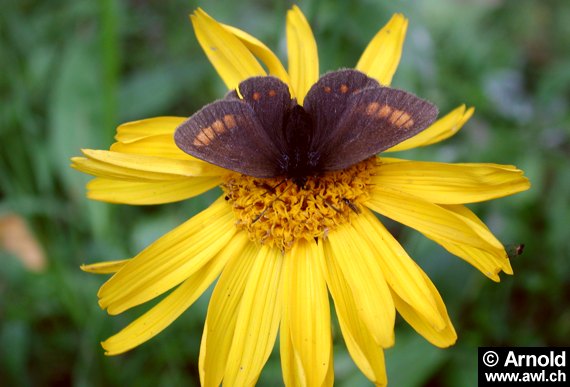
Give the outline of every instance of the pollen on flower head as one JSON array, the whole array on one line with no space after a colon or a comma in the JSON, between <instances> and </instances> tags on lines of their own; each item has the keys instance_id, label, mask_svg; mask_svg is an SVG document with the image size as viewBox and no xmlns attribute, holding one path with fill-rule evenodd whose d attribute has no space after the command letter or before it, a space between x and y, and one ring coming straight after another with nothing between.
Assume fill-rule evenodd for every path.
<instances>
[{"instance_id":1,"label":"pollen on flower head","mask_svg":"<svg viewBox=\"0 0 570 387\"><path fill-rule=\"evenodd\" d=\"M371 179L376 163L376 157L372 157L341 171L329 172L319 176L309 177L303 189L290 179L270 178L256 178L236 173L229 174L222 185L227 200L232 206L237 219L236 226L247 232L252 241L278 248L284 251L290 249L295 241L302 238L308 240L316 238L326 238L327 234L338 226L349 221L352 216L357 216L360 206L368 197Z\"/></svg>"}]
</instances>

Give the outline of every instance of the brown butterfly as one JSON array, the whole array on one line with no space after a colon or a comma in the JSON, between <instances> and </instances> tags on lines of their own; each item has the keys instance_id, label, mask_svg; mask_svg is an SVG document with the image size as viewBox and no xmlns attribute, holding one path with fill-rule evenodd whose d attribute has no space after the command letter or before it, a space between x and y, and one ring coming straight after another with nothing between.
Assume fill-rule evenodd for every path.
<instances>
[{"instance_id":1,"label":"brown butterfly","mask_svg":"<svg viewBox=\"0 0 570 387\"><path fill-rule=\"evenodd\" d=\"M323 172L342 170L393 146L415 135L428 127L436 118L438 111L434 105L407 92L382 86L375 80L356 70L345 69L325 74L310 89L301 107L290 95L288 86L279 79L271 76L252 77L240 83L237 90L230 92L224 99L208 104L189 118L177 128L174 137L177 146L188 154L221 167L258 178L282 177L291 179L302 188L309 176L317 176Z\"/></svg>"}]
</instances>

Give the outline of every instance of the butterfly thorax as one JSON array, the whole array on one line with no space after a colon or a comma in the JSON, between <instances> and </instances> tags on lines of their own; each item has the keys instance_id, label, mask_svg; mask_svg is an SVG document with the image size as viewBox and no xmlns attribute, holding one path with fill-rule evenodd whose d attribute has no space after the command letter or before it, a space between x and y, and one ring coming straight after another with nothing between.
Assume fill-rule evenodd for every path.
<instances>
[{"instance_id":1,"label":"butterfly thorax","mask_svg":"<svg viewBox=\"0 0 570 387\"><path fill-rule=\"evenodd\" d=\"M286 149L282 149L280 166L286 178L291 178L301 189L305 184L308 177L317 175L319 159L317 152L310 151L314 128L311 116L299 105L295 105L291 109L284 117L283 132Z\"/></svg>"}]
</instances>

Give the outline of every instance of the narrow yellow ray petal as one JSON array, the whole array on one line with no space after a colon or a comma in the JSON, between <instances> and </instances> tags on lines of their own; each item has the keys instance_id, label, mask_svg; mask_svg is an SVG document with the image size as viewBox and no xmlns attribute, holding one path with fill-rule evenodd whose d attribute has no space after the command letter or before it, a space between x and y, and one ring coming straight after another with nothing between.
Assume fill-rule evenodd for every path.
<instances>
[{"instance_id":1,"label":"narrow yellow ray petal","mask_svg":"<svg viewBox=\"0 0 570 387\"><path fill-rule=\"evenodd\" d=\"M173 178L195 176L215 176L220 174L220 168L210 164L194 159L181 160L133 154L129 154L110 151L100 150L83 149L82 151L87 158L121 168L161 175L172 175Z\"/></svg>"},{"instance_id":2,"label":"narrow yellow ray petal","mask_svg":"<svg viewBox=\"0 0 570 387\"><path fill-rule=\"evenodd\" d=\"M254 386L262 369L270 354L275 342L282 313L282 274L283 256L279 250L263 246L253 265L244 291L237 318L234 336L227 362L224 379L224 385L233 386Z\"/></svg>"},{"instance_id":3,"label":"narrow yellow ray petal","mask_svg":"<svg viewBox=\"0 0 570 387\"><path fill-rule=\"evenodd\" d=\"M298 102L301 106L309 89L319 79L319 66L317 45L310 26L308 22L298 6L294 5L287 13L287 24L286 29L288 56L288 66L291 85Z\"/></svg>"},{"instance_id":4,"label":"narrow yellow ray petal","mask_svg":"<svg viewBox=\"0 0 570 387\"><path fill-rule=\"evenodd\" d=\"M322 387L332 387L334 384L334 369L333 356L333 352L331 349L330 354L330 358L328 362L328 370L324 381L322 385Z\"/></svg>"},{"instance_id":5,"label":"narrow yellow ray petal","mask_svg":"<svg viewBox=\"0 0 570 387\"><path fill-rule=\"evenodd\" d=\"M394 344L394 325L395 311L390 292L383 274L373 252L369 250L368 245L350 225L346 224L341 226L331 233L325 243L330 245L330 251L334 254L327 257L329 263L333 261L338 266L347 282L355 299L359 302L359 315L377 343L383 347L388 347Z\"/></svg>"},{"instance_id":6,"label":"narrow yellow ray petal","mask_svg":"<svg viewBox=\"0 0 570 387\"><path fill-rule=\"evenodd\" d=\"M74 157L70 159L72 160L71 167L81 172L95 176L110 179L118 179L130 181L141 181L145 182L156 181L160 181L177 180L181 179L181 175L171 175L164 173L151 172L137 169L127 168L83 157Z\"/></svg>"},{"instance_id":7,"label":"narrow yellow ray petal","mask_svg":"<svg viewBox=\"0 0 570 387\"><path fill-rule=\"evenodd\" d=\"M293 345L290 334L290 324L288 315L283 315L281 320L279 329L280 333L280 355L282 375L285 386L302 386L307 385L306 383L307 375L298 355Z\"/></svg>"},{"instance_id":8,"label":"narrow yellow ray petal","mask_svg":"<svg viewBox=\"0 0 570 387\"><path fill-rule=\"evenodd\" d=\"M374 186L366 203L369 208L396 221L421 232L429 238L435 237L455 243L468 245L483 249L502 248L494 239L485 239L480 236L485 232L481 227L475 227L463 217L445 208L422 199L422 198L383 186Z\"/></svg>"},{"instance_id":9,"label":"narrow yellow ray petal","mask_svg":"<svg viewBox=\"0 0 570 387\"><path fill-rule=\"evenodd\" d=\"M239 29L232 26L221 24L224 28L233 34L258 58L266 65L270 75L276 76L289 85L289 76L283 65L277 56L266 45L256 38L242 30Z\"/></svg>"},{"instance_id":10,"label":"narrow yellow ray petal","mask_svg":"<svg viewBox=\"0 0 570 387\"><path fill-rule=\"evenodd\" d=\"M390 152L401 151L423 146L427 146L444 140L452 136L458 132L474 113L474 108L472 107L466 110L465 105L461 105L443 117L434 122L431 126L418 134L384 151L385 152Z\"/></svg>"},{"instance_id":11,"label":"narrow yellow ray petal","mask_svg":"<svg viewBox=\"0 0 570 387\"><path fill-rule=\"evenodd\" d=\"M219 254L188 278L170 294L155 306L118 333L102 343L107 355L116 355L127 351L149 340L167 327L183 313L209 286L219 274L230 258L240 255L249 241L241 232L233 238Z\"/></svg>"},{"instance_id":12,"label":"narrow yellow ray petal","mask_svg":"<svg viewBox=\"0 0 570 387\"><path fill-rule=\"evenodd\" d=\"M514 194L526 190L531 186L529 180L523 176L523 171L519 170L512 166L486 163L473 163L453 164L433 162L405 161L383 164L380 158L378 167L372 180L372 184L385 186L420 197L427 201L443 204L460 204L484 201Z\"/></svg>"},{"instance_id":13,"label":"narrow yellow ray petal","mask_svg":"<svg viewBox=\"0 0 570 387\"><path fill-rule=\"evenodd\" d=\"M230 91L236 88L240 82L250 77L266 75L266 72L245 45L235 36L201 9L197 9L194 14L190 16L195 32L197 38L208 58Z\"/></svg>"},{"instance_id":14,"label":"narrow yellow ray petal","mask_svg":"<svg viewBox=\"0 0 570 387\"><path fill-rule=\"evenodd\" d=\"M376 341L360 317L358 311L360 304L355 297L339 266L336 264L335 260L330 258L334 255L330 244L325 242L320 246L324 245L324 254L320 254L320 263L324 276L333 299L343 337L351 356L355 363L367 378L377 385L384 386L387 384L387 380L382 347L376 343Z\"/></svg>"},{"instance_id":15,"label":"narrow yellow ray petal","mask_svg":"<svg viewBox=\"0 0 570 387\"><path fill-rule=\"evenodd\" d=\"M427 340L434 345L443 348L453 345L457 339L457 335L448 314L444 303L439 293L427 275L422 272L425 282L430 289L438 307L440 315L444 317L445 323L445 328L435 329L429 320L418 314L415 309L402 300L401 298L394 294L394 300L397 310L408 323L421 335Z\"/></svg>"},{"instance_id":16,"label":"narrow yellow ray petal","mask_svg":"<svg viewBox=\"0 0 570 387\"><path fill-rule=\"evenodd\" d=\"M220 184L223 180L219 177L192 177L178 180L145 182L119 180L100 178L96 178L90 181L87 185L87 198L106 202L136 205L148 205L175 202L187 199L196 196L213 188Z\"/></svg>"},{"instance_id":17,"label":"narrow yellow ray petal","mask_svg":"<svg viewBox=\"0 0 570 387\"><path fill-rule=\"evenodd\" d=\"M115 152L137 154L142 155L185 160L188 159L197 160L190 155L185 153L177 147L174 141L172 133L144 137L135 141L125 142L116 142L110 146L110 150Z\"/></svg>"},{"instance_id":18,"label":"narrow yellow ray petal","mask_svg":"<svg viewBox=\"0 0 570 387\"><path fill-rule=\"evenodd\" d=\"M452 254L462 259L473 266L486 276L495 282L500 282L500 278L498 274L503 271L507 274L513 274L510 264L505 251L504 255L501 255L495 251L480 249L470 246L459 244L450 243L449 241L433 237L432 239Z\"/></svg>"},{"instance_id":19,"label":"narrow yellow ray petal","mask_svg":"<svg viewBox=\"0 0 570 387\"><path fill-rule=\"evenodd\" d=\"M157 117L129 122L118 126L115 138L118 142L128 143L142 139L150 136L163 135L169 135L173 136L176 128L188 118L186 117L179 117L166 116L162 117Z\"/></svg>"},{"instance_id":20,"label":"narrow yellow ray petal","mask_svg":"<svg viewBox=\"0 0 570 387\"><path fill-rule=\"evenodd\" d=\"M401 246L369 209L362 209L362 213L352 222L355 229L368 243L369 248L374 252L386 280L393 292L404 300L435 327L443 328L445 322L439 312L430 290L424 281L422 275L422 271Z\"/></svg>"},{"instance_id":21,"label":"narrow yellow ray petal","mask_svg":"<svg viewBox=\"0 0 570 387\"><path fill-rule=\"evenodd\" d=\"M116 314L152 299L179 284L203 266L227 244L236 232L232 209L222 197L208 208L160 238L145 249L135 257L101 287L98 294L100 306L111 314Z\"/></svg>"},{"instance_id":22,"label":"narrow yellow ray petal","mask_svg":"<svg viewBox=\"0 0 570 387\"><path fill-rule=\"evenodd\" d=\"M315 242L302 239L296 242L291 250L285 255L283 270L283 316L280 330L281 350L283 354L283 372L286 385L322 386L327 376L332 349L330 319L330 312L326 284L319 263L319 255L321 251ZM291 364L287 359L295 359Z\"/></svg>"},{"instance_id":23,"label":"narrow yellow ray petal","mask_svg":"<svg viewBox=\"0 0 570 387\"><path fill-rule=\"evenodd\" d=\"M131 259L126 259L124 260L108 261L91 264L84 264L79 267L83 271L95 274L110 274L114 273L118 271L128 263Z\"/></svg>"},{"instance_id":24,"label":"narrow yellow ray petal","mask_svg":"<svg viewBox=\"0 0 570 387\"><path fill-rule=\"evenodd\" d=\"M504 252L504 248L500 241L498 240L485 224L485 223L478 218L470 209L463 205L443 205L440 207L444 208L459 217L467 224L483 239L484 239L498 251Z\"/></svg>"},{"instance_id":25,"label":"narrow yellow ray petal","mask_svg":"<svg viewBox=\"0 0 570 387\"><path fill-rule=\"evenodd\" d=\"M448 205L443 207L461 217L470 223L475 230L479 230L482 238L492 240L494 244L498 244L499 248L492 248L482 249L460 244L453 243L448 240L445 240L429 236L451 253L463 259L475 267L488 277L494 281L499 282L500 280L498 273L502 271L508 274L513 274L512 268L506 252L504 248L487 227L474 213L464 206L458 205Z\"/></svg>"},{"instance_id":26,"label":"narrow yellow ray petal","mask_svg":"<svg viewBox=\"0 0 570 387\"><path fill-rule=\"evenodd\" d=\"M205 387L219 386L223 378L232 342L239 309L250 272L259 251L259 247L249 241L244 248L242 253L233 257L226 265L217 283L210 300L200 350L199 365L201 385ZM240 238L247 238L247 233L238 233Z\"/></svg>"},{"instance_id":27,"label":"narrow yellow ray petal","mask_svg":"<svg viewBox=\"0 0 570 387\"><path fill-rule=\"evenodd\" d=\"M401 56L405 37L408 24L408 20L401 14L394 14L390 20L374 37L370 42L363 53L356 66L356 69L379 81L382 85L390 85L394 74L398 66Z\"/></svg>"},{"instance_id":28,"label":"narrow yellow ray petal","mask_svg":"<svg viewBox=\"0 0 570 387\"><path fill-rule=\"evenodd\" d=\"M114 152L124 153L145 156L151 156L169 159L173 159L189 161L203 169L212 175L221 175L227 173L227 170L216 166L201 160L182 151L174 142L173 131L165 134L148 135L137 135L138 139L132 139L135 135L123 142L119 141L111 145L110 150Z\"/></svg>"}]
</instances>

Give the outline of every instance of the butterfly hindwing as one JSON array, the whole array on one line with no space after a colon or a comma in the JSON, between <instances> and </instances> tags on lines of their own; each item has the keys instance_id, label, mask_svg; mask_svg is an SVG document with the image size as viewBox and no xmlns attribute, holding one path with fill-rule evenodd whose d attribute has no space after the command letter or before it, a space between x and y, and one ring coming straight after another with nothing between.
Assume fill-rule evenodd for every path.
<instances>
[{"instance_id":1,"label":"butterfly hindwing","mask_svg":"<svg viewBox=\"0 0 570 387\"><path fill-rule=\"evenodd\" d=\"M428 127L436 118L438 111L434 105L407 92L386 87L370 87L355 92L347 99L344 111L337 123L332 129L329 139L326 143L322 143L318 150L321 154L320 163L322 169L326 171L340 170L361 161L393 146L415 135Z\"/></svg>"},{"instance_id":2,"label":"butterfly hindwing","mask_svg":"<svg viewBox=\"0 0 570 387\"><path fill-rule=\"evenodd\" d=\"M254 111L261 125L276 146L282 153L286 151L286 141L284 131L285 120L291 107L292 103L291 97L288 86L278 78L271 76L259 76L249 78L239 84L238 88L240 96Z\"/></svg>"},{"instance_id":3,"label":"butterfly hindwing","mask_svg":"<svg viewBox=\"0 0 570 387\"><path fill-rule=\"evenodd\" d=\"M356 92L365 88L374 87L379 87L379 83L375 80L358 71L350 69L344 69L325 74L312 86L304 100L304 109L312 118L313 127L312 144L311 148L316 149L319 145L329 141L333 129L346 110L349 98Z\"/></svg>"},{"instance_id":4,"label":"butterfly hindwing","mask_svg":"<svg viewBox=\"0 0 570 387\"><path fill-rule=\"evenodd\" d=\"M254 110L245 102L229 95L223 100L217 101L207 105L184 122L177 128L174 137L175 142L180 149L193 156L216 165L254 177L275 177L277 169L275 163L280 154L260 122Z\"/></svg>"}]
</instances>

